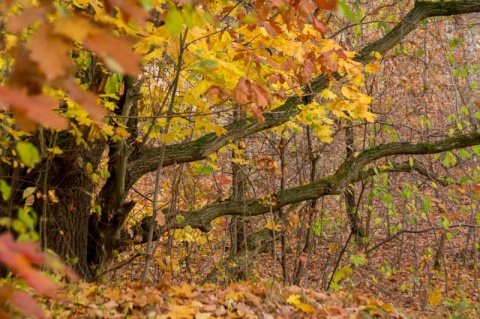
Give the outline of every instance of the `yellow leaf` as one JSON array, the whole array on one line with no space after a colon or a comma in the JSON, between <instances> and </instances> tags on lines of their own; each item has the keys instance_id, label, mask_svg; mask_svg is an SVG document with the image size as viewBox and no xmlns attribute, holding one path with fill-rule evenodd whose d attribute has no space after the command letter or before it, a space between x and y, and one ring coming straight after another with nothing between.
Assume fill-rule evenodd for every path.
<instances>
[{"instance_id":1,"label":"yellow leaf","mask_svg":"<svg viewBox=\"0 0 480 319\"><path fill-rule=\"evenodd\" d=\"M63 151L57 146L52 147L54 148L47 148L48 151L55 155L59 155L63 153Z\"/></svg>"},{"instance_id":2,"label":"yellow leaf","mask_svg":"<svg viewBox=\"0 0 480 319\"><path fill-rule=\"evenodd\" d=\"M350 82L355 85L358 86L364 86L365 80L365 75L363 73L359 73L350 79Z\"/></svg>"},{"instance_id":3,"label":"yellow leaf","mask_svg":"<svg viewBox=\"0 0 480 319\"><path fill-rule=\"evenodd\" d=\"M174 141L175 137L176 137L176 133L171 131L169 132L167 132L162 138L162 143L172 143L170 142Z\"/></svg>"},{"instance_id":4,"label":"yellow leaf","mask_svg":"<svg viewBox=\"0 0 480 319\"><path fill-rule=\"evenodd\" d=\"M345 266L340 269L336 271L335 272L333 276L333 281L337 283L342 280L348 278L349 276L353 271L351 267L349 266Z\"/></svg>"},{"instance_id":5,"label":"yellow leaf","mask_svg":"<svg viewBox=\"0 0 480 319\"><path fill-rule=\"evenodd\" d=\"M329 252L332 253L339 248L339 245L337 243L333 242L334 243L331 243L329 248Z\"/></svg>"},{"instance_id":6,"label":"yellow leaf","mask_svg":"<svg viewBox=\"0 0 480 319\"><path fill-rule=\"evenodd\" d=\"M243 292L240 291L240 292L231 291L230 293L229 291L225 297L226 300L231 299L235 301L241 300L243 297Z\"/></svg>"},{"instance_id":7,"label":"yellow leaf","mask_svg":"<svg viewBox=\"0 0 480 319\"><path fill-rule=\"evenodd\" d=\"M295 304L296 309L299 310L303 311L305 313L314 313L315 311L315 309L309 305L304 303L298 303L300 304Z\"/></svg>"},{"instance_id":8,"label":"yellow leaf","mask_svg":"<svg viewBox=\"0 0 480 319\"><path fill-rule=\"evenodd\" d=\"M194 319L195 317L195 310L188 306L176 306L168 313L168 317L172 319Z\"/></svg>"},{"instance_id":9,"label":"yellow leaf","mask_svg":"<svg viewBox=\"0 0 480 319\"><path fill-rule=\"evenodd\" d=\"M368 73L372 74L374 73L381 68L381 64L376 61L371 63L370 63L365 67L365 71Z\"/></svg>"},{"instance_id":10,"label":"yellow leaf","mask_svg":"<svg viewBox=\"0 0 480 319\"><path fill-rule=\"evenodd\" d=\"M428 299L427 298L428 303L432 306L436 306L442 299L443 298L443 294L441 291L437 290L434 290L430 292L430 295Z\"/></svg>"},{"instance_id":11,"label":"yellow leaf","mask_svg":"<svg viewBox=\"0 0 480 319\"><path fill-rule=\"evenodd\" d=\"M190 285L186 283L184 283L182 287L174 286L172 288L175 297L182 298L190 298L194 297L195 294L192 291L193 288Z\"/></svg>"},{"instance_id":12,"label":"yellow leaf","mask_svg":"<svg viewBox=\"0 0 480 319\"><path fill-rule=\"evenodd\" d=\"M130 135L130 133L124 129L120 127L116 127L115 129L115 133L120 136L125 137L129 137Z\"/></svg>"},{"instance_id":13,"label":"yellow leaf","mask_svg":"<svg viewBox=\"0 0 480 319\"><path fill-rule=\"evenodd\" d=\"M328 89L324 89L321 93L321 97L327 99L332 100L338 97L337 96L335 93Z\"/></svg>"},{"instance_id":14,"label":"yellow leaf","mask_svg":"<svg viewBox=\"0 0 480 319\"><path fill-rule=\"evenodd\" d=\"M269 220L265 226L266 229L273 230L275 229L275 231L279 231L281 229L280 226L281 225L275 225L275 227L273 221Z\"/></svg>"},{"instance_id":15,"label":"yellow leaf","mask_svg":"<svg viewBox=\"0 0 480 319\"><path fill-rule=\"evenodd\" d=\"M297 294L294 294L289 296L286 302L287 302L287 304L297 305L301 303L300 301L301 295Z\"/></svg>"},{"instance_id":16,"label":"yellow leaf","mask_svg":"<svg viewBox=\"0 0 480 319\"><path fill-rule=\"evenodd\" d=\"M370 53L371 56L377 59L383 58L382 57L382 56L379 52L375 51L374 51Z\"/></svg>"}]
</instances>

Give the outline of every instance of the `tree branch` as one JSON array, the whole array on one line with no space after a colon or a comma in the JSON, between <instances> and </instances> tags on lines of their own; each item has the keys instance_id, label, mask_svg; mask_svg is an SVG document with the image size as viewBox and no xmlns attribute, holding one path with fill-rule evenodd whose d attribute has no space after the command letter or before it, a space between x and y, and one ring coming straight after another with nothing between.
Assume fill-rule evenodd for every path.
<instances>
[{"instance_id":1,"label":"tree branch","mask_svg":"<svg viewBox=\"0 0 480 319\"><path fill-rule=\"evenodd\" d=\"M258 216L291 204L308 200L317 199L323 196L341 194L350 183L354 183L364 178L364 168L369 164L381 158L394 155L425 154L432 154L469 147L480 144L480 133L475 132L469 134L461 135L430 143L417 143L397 142L385 144L363 151L358 156L346 160L336 172L329 177L318 180L312 183L283 190L261 198L254 198L245 200L231 201L210 204L199 210L179 213L184 217L183 223L169 222L161 228L161 233L173 228L182 228L188 225L206 231L210 230L210 222L219 217L227 215ZM273 206L270 208L270 200L270 196Z\"/></svg>"},{"instance_id":2,"label":"tree branch","mask_svg":"<svg viewBox=\"0 0 480 319\"><path fill-rule=\"evenodd\" d=\"M410 161L406 161L399 163L395 162L385 165L386 167L382 168L378 167L374 168L370 168L366 170L362 173L363 178L370 176L376 175L379 173L402 172L410 172L415 171L431 180L436 182L443 186L447 186L453 183L445 177L438 176L433 172L429 171L425 166L418 162L419 161L414 160L412 164Z\"/></svg>"}]
</instances>

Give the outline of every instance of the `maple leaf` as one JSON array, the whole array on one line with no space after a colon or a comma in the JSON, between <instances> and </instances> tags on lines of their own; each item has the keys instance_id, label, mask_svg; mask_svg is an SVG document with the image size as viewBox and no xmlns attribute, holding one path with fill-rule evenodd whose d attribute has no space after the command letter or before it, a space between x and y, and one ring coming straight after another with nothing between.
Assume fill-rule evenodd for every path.
<instances>
[{"instance_id":1,"label":"maple leaf","mask_svg":"<svg viewBox=\"0 0 480 319\"><path fill-rule=\"evenodd\" d=\"M248 102L249 102L249 98L250 94L249 89L250 80L246 77L241 77L233 91L233 97L236 103L240 104L244 104Z\"/></svg>"},{"instance_id":2,"label":"maple leaf","mask_svg":"<svg viewBox=\"0 0 480 319\"><path fill-rule=\"evenodd\" d=\"M37 302L30 296L26 292L20 291L13 291L9 302L18 309L22 311L26 314L38 318L47 318L44 312Z\"/></svg>"},{"instance_id":3,"label":"maple leaf","mask_svg":"<svg viewBox=\"0 0 480 319\"><path fill-rule=\"evenodd\" d=\"M15 241L10 233L5 233L0 236L0 261L11 269L21 278L25 280L31 287L44 294L51 297L54 297L59 287L55 282L40 271L36 269L32 268L32 264L45 264L45 258L43 253L37 251L38 244L29 242L17 243Z\"/></svg>"},{"instance_id":4,"label":"maple leaf","mask_svg":"<svg viewBox=\"0 0 480 319\"><path fill-rule=\"evenodd\" d=\"M23 129L27 131L33 131L36 127L35 123L39 122L52 128L57 129L63 129L67 127L68 123L67 119L66 119L51 110L58 105L58 101L46 95L28 95L20 90L5 86L0 86L0 101L10 105L14 113L15 119L18 125Z\"/></svg>"},{"instance_id":5,"label":"maple leaf","mask_svg":"<svg viewBox=\"0 0 480 319\"><path fill-rule=\"evenodd\" d=\"M369 63L365 68L365 72L372 74L379 70L381 67L380 62L379 64L376 60L375 62Z\"/></svg>"}]
</instances>

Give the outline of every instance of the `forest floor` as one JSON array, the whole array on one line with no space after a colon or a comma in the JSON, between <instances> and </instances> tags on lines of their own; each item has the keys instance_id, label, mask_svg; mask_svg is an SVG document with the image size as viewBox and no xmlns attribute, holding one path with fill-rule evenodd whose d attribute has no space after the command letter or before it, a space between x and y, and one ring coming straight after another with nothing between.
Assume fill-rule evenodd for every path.
<instances>
[{"instance_id":1,"label":"forest floor","mask_svg":"<svg viewBox=\"0 0 480 319\"><path fill-rule=\"evenodd\" d=\"M442 306L424 311L415 311L410 308L397 307L362 291L326 293L321 291L291 286L287 287L266 282L232 284L226 287L211 285L198 286L186 284L171 286L165 282L154 285L131 282L125 284L97 285L84 283L70 287L54 300L43 301L49 318L144 318L167 319L248 318L270 319L279 318L477 318L475 309L457 309L451 317L452 310Z\"/></svg>"},{"instance_id":2,"label":"forest floor","mask_svg":"<svg viewBox=\"0 0 480 319\"><path fill-rule=\"evenodd\" d=\"M288 318L480 318L480 301L474 278L476 273L472 265L464 265L458 253L463 244L448 245L444 247L443 263L437 268L434 264L434 257L422 253L417 259L411 245L403 246L392 240L370 254L363 265L350 264L354 272L340 281L338 287L325 292L324 288L341 247L329 245L317 247L309 258L308 271L301 283L302 287L281 284L281 267L278 260L275 264L270 253L263 254L256 263L251 265L251 275L248 281L226 285L217 284L197 285L213 265L211 258L197 251L193 255L188 268L185 263L178 268L176 273L160 271L153 275L156 284L140 284L137 278L143 264L141 258L108 277L106 285L90 283L71 284L54 300L37 299L45 306L50 318L148 318L159 319L256 318L263 319ZM364 247L349 248L349 254L361 255ZM414 238L403 238L407 243ZM427 240L426 236L417 240Z\"/></svg>"}]
</instances>

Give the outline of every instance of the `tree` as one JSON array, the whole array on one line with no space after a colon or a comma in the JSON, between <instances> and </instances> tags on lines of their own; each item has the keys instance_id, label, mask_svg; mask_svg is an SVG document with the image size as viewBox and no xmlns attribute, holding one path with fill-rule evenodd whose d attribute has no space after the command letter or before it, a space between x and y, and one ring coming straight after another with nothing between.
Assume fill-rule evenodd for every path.
<instances>
[{"instance_id":1,"label":"tree","mask_svg":"<svg viewBox=\"0 0 480 319\"><path fill-rule=\"evenodd\" d=\"M360 49L358 54L345 50L333 40L323 37L328 31L326 22L337 5L336 1L265 2L261 1L220 4L203 1L193 3L152 1L149 21L144 10L136 1L93 1L60 2L62 10L45 0L40 6L25 6L20 14L7 16L8 33L2 37L4 45L2 74L9 84L0 87L1 100L10 105L16 122L21 128L32 131L31 136L15 130L8 112L3 114L4 130L10 135L3 143L5 157L0 169L0 177L11 186L11 195L4 199L2 215L10 216L25 203L24 189L36 189L33 209L38 215L42 244L69 260L76 260L76 267L82 277L89 279L112 259L114 250L126 245L121 230L135 203L127 197L137 181L149 173L182 164L206 160L224 147L240 152L233 142L286 125L290 130L307 123L322 142L332 142L334 119L350 127L356 123L375 122L375 115L368 110L371 98L361 91L365 81L364 65L368 74L379 68L379 59L393 49L429 18L466 14L480 11L479 1L416 2L387 34ZM167 209L165 214L156 209L152 220L159 220L160 228L156 234L187 226L208 232L214 219L227 215L257 216L277 211L290 205L346 192L354 184L380 172L417 172L432 177L421 164L413 159L373 168L377 161L394 156L438 154L479 145L480 139L475 116L467 125L448 136L386 143L350 153L331 175L302 184L289 183L282 189L260 198L235 196L232 200L210 203L201 208L192 205L189 210ZM18 146L35 145L40 152L36 165L26 163ZM62 101L56 110L47 114L45 110L55 105L52 95ZM98 124L104 113L97 101L108 110L106 125ZM134 54L128 50L128 37L135 37ZM24 162L15 164L16 155L10 156L14 147ZM38 120L53 129L37 127L31 123ZM138 76L140 57L143 53L142 74ZM74 61L75 73L69 67L70 59ZM341 2L341 8L351 15L346 5ZM64 116L71 119L67 130ZM54 14L54 20L47 19L47 14Z\"/></svg>"}]
</instances>

